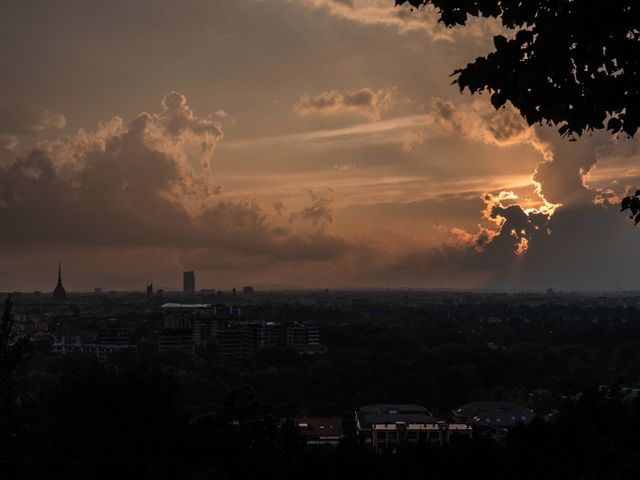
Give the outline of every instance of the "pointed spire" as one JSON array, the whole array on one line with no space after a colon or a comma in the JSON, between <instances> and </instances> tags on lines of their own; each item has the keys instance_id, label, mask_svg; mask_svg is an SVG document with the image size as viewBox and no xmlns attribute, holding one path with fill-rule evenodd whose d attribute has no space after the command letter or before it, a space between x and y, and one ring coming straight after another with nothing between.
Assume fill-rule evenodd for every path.
<instances>
[{"instance_id":1,"label":"pointed spire","mask_svg":"<svg viewBox=\"0 0 640 480\"><path fill-rule=\"evenodd\" d=\"M63 302L67 300L66 292L62 284L61 273L61 262L59 262L58 279L57 284L54 290L53 295L53 300L57 302Z\"/></svg>"}]
</instances>

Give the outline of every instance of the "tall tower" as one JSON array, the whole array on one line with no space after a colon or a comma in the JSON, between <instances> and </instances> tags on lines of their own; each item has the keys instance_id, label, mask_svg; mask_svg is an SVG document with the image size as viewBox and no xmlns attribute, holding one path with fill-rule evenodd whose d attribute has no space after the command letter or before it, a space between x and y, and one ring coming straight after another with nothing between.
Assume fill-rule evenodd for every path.
<instances>
[{"instance_id":1,"label":"tall tower","mask_svg":"<svg viewBox=\"0 0 640 480\"><path fill-rule=\"evenodd\" d=\"M188 271L183 273L183 292L185 296L191 296L195 295L195 271Z\"/></svg>"},{"instance_id":2,"label":"tall tower","mask_svg":"<svg viewBox=\"0 0 640 480\"><path fill-rule=\"evenodd\" d=\"M59 303L67 301L67 296L65 288L63 287L61 275L61 262L59 262L59 268L57 284L53 292L52 296L52 300Z\"/></svg>"}]
</instances>

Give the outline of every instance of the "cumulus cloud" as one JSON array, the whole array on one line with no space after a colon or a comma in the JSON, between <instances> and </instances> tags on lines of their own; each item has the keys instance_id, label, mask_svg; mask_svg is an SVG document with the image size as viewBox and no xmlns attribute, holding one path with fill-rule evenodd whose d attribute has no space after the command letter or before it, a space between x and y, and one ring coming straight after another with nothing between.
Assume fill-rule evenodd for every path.
<instances>
[{"instance_id":1,"label":"cumulus cloud","mask_svg":"<svg viewBox=\"0 0 640 480\"><path fill-rule=\"evenodd\" d=\"M273 202L272 206L275 212L278 216L282 216L286 210L286 207L284 203L280 200L275 200L277 201Z\"/></svg>"},{"instance_id":2,"label":"cumulus cloud","mask_svg":"<svg viewBox=\"0 0 640 480\"><path fill-rule=\"evenodd\" d=\"M40 108L15 104L0 105L0 160L4 160L4 154L11 153L17 151L22 139L34 137L38 134L47 130L53 130L65 128L66 120L63 114L57 113L53 113Z\"/></svg>"},{"instance_id":3,"label":"cumulus cloud","mask_svg":"<svg viewBox=\"0 0 640 480\"><path fill-rule=\"evenodd\" d=\"M479 224L477 232L473 233L457 227L453 227L449 230L452 236L446 243L448 248L465 251L473 256L482 255L489 257L497 255L504 256L508 254L523 255L527 252L530 242L539 236L549 234L549 224L553 211L546 208L525 208L518 203L519 199L514 192L502 191L497 194L485 193L482 197L485 207L481 213L485 224Z\"/></svg>"},{"instance_id":4,"label":"cumulus cloud","mask_svg":"<svg viewBox=\"0 0 640 480\"><path fill-rule=\"evenodd\" d=\"M279 229L257 202L218 196L204 185L209 179L208 164L216 144L224 136L221 127L210 119L198 117L189 107L183 94L172 92L163 98L161 111L154 113L142 113L128 124L119 118L102 123L93 131L81 130L77 134L46 144L47 150L35 150L0 170L0 224L12 226L3 232L0 242L4 247L38 248L42 243L52 248L160 249L166 252L198 251L201 257L221 255L239 258L264 258L272 261L310 261L343 255L349 246L345 241L326 232L325 226L331 223L331 200L311 192L309 205L297 212L297 218L309 222L313 228L290 230ZM275 208L284 211L283 204L275 204Z\"/></svg>"},{"instance_id":5,"label":"cumulus cloud","mask_svg":"<svg viewBox=\"0 0 640 480\"><path fill-rule=\"evenodd\" d=\"M333 202L334 200L332 195L322 195L316 192L310 190L308 193L310 198L309 204L297 211L291 213L289 218L291 222L298 220L305 220L310 222L314 228L320 231L324 231L329 226L333 223Z\"/></svg>"},{"instance_id":6,"label":"cumulus cloud","mask_svg":"<svg viewBox=\"0 0 640 480\"><path fill-rule=\"evenodd\" d=\"M477 98L464 103L457 103L434 96L429 104L425 106L425 121L417 127L411 128L404 132L403 149L407 154L431 138L439 136L449 136L459 139L477 142L492 146L503 147L518 145L529 145L542 155L544 161L550 161L553 155L549 142L540 138L535 128L529 126L515 107L510 104L496 111L483 97Z\"/></svg>"},{"instance_id":7,"label":"cumulus cloud","mask_svg":"<svg viewBox=\"0 0 640 480\"><path fill-rule=\"evenodd\" d=\"M395 28L402 33L414 31L423 32L431 39L438 40L453 41L458 37L467 36L477 38L487 37L487 33L498 31L498 24L493 21L486 21L472 20L462 29L450 29L437 22L437 16L434 8L430 6L416 10L411 8L407 5L395 6L393 1L385 0L297 0L310 7L321 9L336 17L349 21L367 25L385 26Z\"/></svg>"},{"instance_id":8,"label":"cumulus cloud","mask_svg":"<svg viewBox=\"0 0 640 480\"><path fill-rule=\"evenodd\" d=\"M185 96L173 90L162 99L160 111L152 113L143 112L127 125L121 117L115 117L107 121L100 122L94 130L80 129L77 133L39 144L39 149L45 152L63 178L78 180L78 176L95 166L96 159L111 158L115 163L120 156L126 165L126 155L144 157L144 152L159 152L170 158L176 170L176 178L163 189L164 197L170 197L192 212L201 209L211 197L219 193L220 189L214 182L211 163L216 145L223 137L221 124L208 118L196 116L187 103Z\"/></svg>"},{"instance_id":9,"label":"cumulus cloud","mask_svg":"<svg viewBox=\"0 0 640 480\"><path fill-rule=\"evenodd\" d=\"M220 118L226 119L230 120L232 124L235 124L237 120L232 116L228 114L225 110L221 109L219 109L214 112L214 114Z\"/></svg>"},{"instance_id":10,"label":"cumulus cloud","mask_svg":"<svg viewBox=\"0 0 640 480\"><path fill-rule=\"evenodd\" d=\"M0 134L5 135L32 135L50 129L59 129L64 128L66 121L64 115L57 113L53 113L43 109L21 105L0 105Z\"/></svg>"},{"instance_id":11,"label":"cumulus cloud","mask_svg":"<svg viewBox=\"0 0 640 480\"><path fill-rule=\"evenodd\" d=\"M606 132L598 132L590 136L569 141L558 136L556 130L548 127L530 127L517 110L510 104L496 111L486 102L480 98L464 104L455 104L450 101L434 98L427 110L430 121L428 126L407 132L403 149L409 152L435 135L445 135L499 147L505 147L517 145L529 145L540 154L541 158L531 177L541 201L548 212L560 205L568 206L589 204L594 201L597 191L589 188L586 181L593 168L603 156L622 153ZM627 154L632 154L627 144L621 150Z\"/></svg>"},{"instance_id":12,"label":"cumulus cloud","mask_svg":"<svg viewBox=\"0 0 640 480\"><path fill-rule=\"evenodd\" d=\"M448 135L499 147L520 144L529 145L541 154L541 159L531 176L540 200L536 208L524 207L525 202L512 191L483 194L482 222L475 233L461 228L449 228L450 239L439 247L409 254L388 266L391 272L404 271L409 262L415 262L426 272L448 267L451 275L458 271L458 279L465 272L482 284L499 288L544 288L551 286L562 288L615 288L616 284L628 284L635 277L630 261L637 247L637 239L632 228L618 213L621 188L593 188L587 182L594 167L610 158L635 156L635 149L626 142L618 149L619 141L602 132L572 141L559 137L554 130L544 127L529 127L514 109L509 107L496 112L475 102L460 106L436 99L431 105L429 126L417 132L407 150L434 135Z\"/></svg>"},{"instance_id":13,"label":"cumulus cloud","mask_svg":"<svg viewBox=\"0 0 640 480\"><path fill-rule=\"evenodd\" d=\"M330 90L314 95L304 94L293 107L293 111L297 114L303 116L314 115L331 116L354 115L363 117L373 121L380 119L381 111L385 109L389 104L392 98L392 90L373 90L369 88L363 88L353 91L346 91Z\"/></svg>"},{"instance_id":14,"label":"cumulus cloud","mask_svg":"<svg viewBox=\"0 0 640 480\"><path fill-rule=\"evenodd\" d=\"M19 141L17 137L13 135L0 135L0 151L11 152L15 151L15 150L18 145Z\"/></svg>"}]
</instances>

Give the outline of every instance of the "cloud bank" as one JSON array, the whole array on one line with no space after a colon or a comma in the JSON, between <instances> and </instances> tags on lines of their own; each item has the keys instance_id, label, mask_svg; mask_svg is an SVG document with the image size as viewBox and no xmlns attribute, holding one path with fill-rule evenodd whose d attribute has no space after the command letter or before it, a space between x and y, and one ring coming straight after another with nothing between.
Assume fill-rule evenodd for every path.
<instances>
[{"instance_id":1,"label":"cloud bank","mask_svg":"<svg viewBox=\"0 0 640 480\"><path fill-rule=\"evenodd\" d=\"M223 134L221 126L214 121L194 115L183 94L172 92L163 97L160 112L140 114L127 124L118 118L102 123L93 131L80 130L77 134L46 144L44 150L35 150L0 170L0 224L12 226L3 232L0 243L6 247L36 248L40 245L80 248L162 248L179 251L184 259L199 251L199 259L220 254L241 257L264 257L273 260L306 260L342 255L348 248L346 242L334 237L320 227L331 220L330 205L321 197L311 194L310 205L297 213L299 217L310 221L315 228L305 231L294 225L284 229L274 224L256 202L220 197L213 186L211 173L213 153Z\"/></svg>"}]
</instances>

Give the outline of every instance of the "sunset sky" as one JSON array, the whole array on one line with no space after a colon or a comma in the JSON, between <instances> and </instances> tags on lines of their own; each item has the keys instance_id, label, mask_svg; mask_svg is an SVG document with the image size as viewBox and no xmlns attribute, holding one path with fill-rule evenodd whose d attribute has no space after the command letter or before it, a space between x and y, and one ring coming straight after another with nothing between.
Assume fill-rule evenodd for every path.
<instances>
[{"instance_id":1,"label":"sunset sky","mask_svg":"<svg viewBox=\"0 0 640 480\"><path fill-rule=\"evenodd\" d=\"M262 287L441 287L511 289L640 289L640 231L618 213L618 198L626 191L640 186L639 142L596 134L573 143L559 137L554 127L527 128L516 111L507 108L495 113L486 96L460 95L449 74L490 49L499 24L489 21L450 31L436 24L433 13L394 6L394 0L170 0L55 1L20 0L0 3L0 290L51 290L55 285L58 259L62 261L67 290L142 289L149 280L158 288L180 288L182 270L196 270L198 288Z\"/></svg>"}]
</instances>

